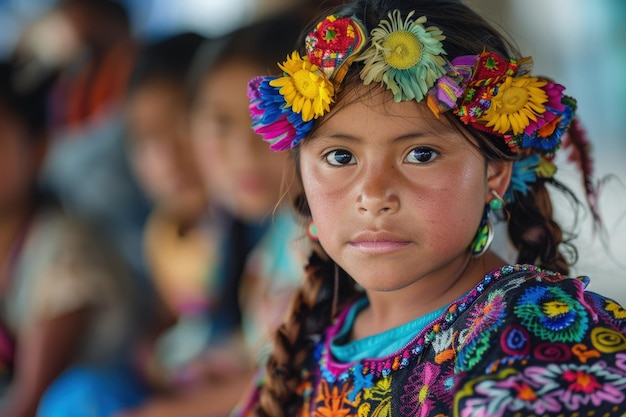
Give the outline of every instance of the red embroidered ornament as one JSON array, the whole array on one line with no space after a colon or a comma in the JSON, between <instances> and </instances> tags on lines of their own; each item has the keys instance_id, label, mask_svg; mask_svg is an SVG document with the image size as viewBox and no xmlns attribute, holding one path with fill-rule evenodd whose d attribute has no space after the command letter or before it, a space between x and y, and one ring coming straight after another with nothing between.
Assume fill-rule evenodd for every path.
<instances>
[{"instance_id":1,"label":"red embroidered ornament","mask_svg":"<svg viewBox=\"0 0 626 417\"><path fill-rule=\"evenodd\" d=\"M366 40L366 36L361 26L352 18L347 17L337 18L334 16L329 16L317 25L314 31L310 32L305 39L305 46L310 62L318 66L330 80L332 78L335 85L339 85L351 61L349 58L362 48ZM337 71L342 65L345 70L341 71ZM349 62L344 66L345 62Z\"/></svg>"}]
</instances>

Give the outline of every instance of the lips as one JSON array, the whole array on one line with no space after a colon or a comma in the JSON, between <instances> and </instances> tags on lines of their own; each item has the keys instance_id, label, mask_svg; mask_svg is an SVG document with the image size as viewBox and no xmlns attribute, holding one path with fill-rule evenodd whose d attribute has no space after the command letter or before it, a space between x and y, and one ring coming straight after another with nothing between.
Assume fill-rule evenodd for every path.
<instances>
[{"instance_id":1,"label":"lips","mask_svg":"<svg viewBox=\"0 0 626 417\"><path fill-rule=\"evenodd\" d=\"M364 232L359 234L348 243L351 247L356 249L365 254L372 255L381 255L396 252L409 246L412 242L395 234L384 231L375 231L371 232Z\"/></svg>"}]
</instances>

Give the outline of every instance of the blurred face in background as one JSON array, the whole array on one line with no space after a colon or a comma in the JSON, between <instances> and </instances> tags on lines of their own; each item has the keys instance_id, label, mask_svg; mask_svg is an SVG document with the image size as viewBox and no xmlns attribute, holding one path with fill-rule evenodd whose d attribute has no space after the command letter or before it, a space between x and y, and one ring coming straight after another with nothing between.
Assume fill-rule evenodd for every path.
<instances>
[{"instance_id":1,"label":"blurred face in background","mask_svg":"<svg viewBox=\"0 0 626 417\"><path fill-rule=\"evenodd\" d=\"M183 89L175 83L157 79L145 82L135 89L128 100L128 124L130 132L130 159L137 178L144 191L157 205L173 214L183 216L197 214L205 205L204 189L192 158L189 140L185 97Z\"/></svg>"},{"instance_id":2,"label":"blurred face in background","mask_svg":"<svg viewBox=\"0 0 626 417\"><path fill-rule=\"evenodd\" d=\"M222 62L204 77L191 113L192 141L202 178L214 202L230 211L235 216L248 221L258 221L268 216L279 201L282 182L288 154L274 152L252 131L248 108L247 83L254 76L264 72L258 65L245 60L232 58Z\"/></svg>"},{"instance_id":3,"label":"blurred face in background","mask_svg":"<svg viewBox=\"0 0 626 417\"><path fill-rule=\"evenodd\" d=\"M29 136L30 134L20 119L13 114L5 104L0 101L0 215L7 210L19 209L29 203L35 187L39 168L43 158L45 142Z\"/></svg>"}]
</instances>

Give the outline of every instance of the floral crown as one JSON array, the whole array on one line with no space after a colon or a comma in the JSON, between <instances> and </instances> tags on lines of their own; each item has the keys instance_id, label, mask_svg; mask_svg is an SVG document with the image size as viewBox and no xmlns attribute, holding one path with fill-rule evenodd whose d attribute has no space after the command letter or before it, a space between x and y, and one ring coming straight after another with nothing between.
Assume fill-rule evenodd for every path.
<instances>
[{"instance_id":1,"label":"floral crown","mask_svg":"<svg viewBox=\"0 0 626 417\"><path fill-rule=\"evenodd\" d=\"M318 24L305 38L306 57L294 52L279 66L284 76L264 76L252 78L248 87L253 130L269 143L272 150L280 151L295 147L313 127L314 120L328 113L350 64L358 60L364 64L359 75L365 85L380 81L392 93L395 101L425 100L435 115L451 110L464 124L502 139L512 152L523 156L514 165L512 183L505 199L512 201L512 189L525 194L538 177L551 178L557 170L551 161L574 117L576 100L563 94L564 87L546 79L530 76L532 58L506 59L492 52L446 59L442 43L445 38L441 30L434 26L425 26L426 17L413 18L414 12L410 12L403 21L400 11L394 10L367 36L362 23L354 17L329 16Z\"/></svg>"}]
</instances>

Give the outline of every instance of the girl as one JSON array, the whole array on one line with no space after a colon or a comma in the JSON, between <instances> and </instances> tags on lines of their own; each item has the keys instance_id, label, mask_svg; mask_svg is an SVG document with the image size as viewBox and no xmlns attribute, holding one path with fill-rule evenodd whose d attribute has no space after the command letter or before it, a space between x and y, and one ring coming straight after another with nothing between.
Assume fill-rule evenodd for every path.
<instances>
[{"instance_id":1,"label":"girl","mask_svg":"<svg viewBox=\"0 0 626 417\"><path fill-rule=\"evenodd\" d=\"M261 384L245 406L243 415L274 416L312 415L319 416L467 416L622 415L626 410L626 311L614 301L585 290L588 278L566 278L572 258L560 252L565 243L559 225L554 221L546 184L557 185L552 159L562 142L584 154L585 145L574 121L575 101L563 94L563 86L531 75L532 60L520 56L482 19L457 1L388 1L358 0L316 24L306 37L301 54L295 51L280 66L283 77L255 77L249 85L253 126L277 150L292 149L298 175L304 191L295 206L310 221L308 229L319 241L319 250L311 257L307 280L293 302L291 315L277 332L274 349ZM494 214L508 219L508 236L518 252L516 265L508 265L489 249Z\"/></svg>"}]
</instances>

